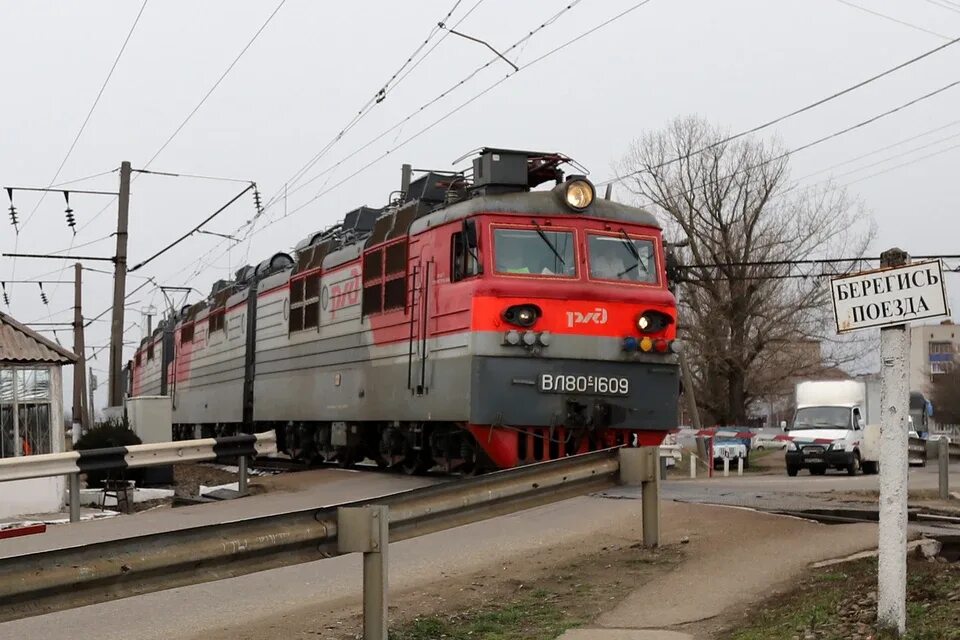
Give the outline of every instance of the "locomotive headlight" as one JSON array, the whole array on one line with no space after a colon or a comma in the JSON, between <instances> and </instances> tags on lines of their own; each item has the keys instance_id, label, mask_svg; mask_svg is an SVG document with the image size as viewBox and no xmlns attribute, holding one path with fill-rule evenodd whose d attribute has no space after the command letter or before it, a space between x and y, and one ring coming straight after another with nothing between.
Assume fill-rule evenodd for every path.
<instances>
[{"instance_id":1,"label":"locomotive headlight","mask_svg":"<svg viewBox=\"0 0 960 640\"><path fill-rule=\"evenodd\" d=\"M506 309L503 313L503 319L510 323L524 328L532 326L536 321L540 315L540 309L534 305L514 305Z\"/></svg>"},{"instance_id":2,"label":"locomotive headlight","mask_svg":"<svg viewBox=\"0 0 960 640\"><path fill-rule=\"evenodd\" d=\"M591 204L594 198L594 189L592 184L584 178L579 178L570 180L566 184L565 201L569 207L579 210L583 210Z\"/></svg>"},{"instance_id":3,"label":"locomotive headlight","mask_svg":"<svg viewBox=\"0 0 960 640\"><path fill-rule=\"evenodd\" d=\"M656 311L645 311L636 318L636 326L641 333L647 334L651 334L659 332L663 330L673 321L671 317L663 313Z\"/></svg>"}]
</instances>

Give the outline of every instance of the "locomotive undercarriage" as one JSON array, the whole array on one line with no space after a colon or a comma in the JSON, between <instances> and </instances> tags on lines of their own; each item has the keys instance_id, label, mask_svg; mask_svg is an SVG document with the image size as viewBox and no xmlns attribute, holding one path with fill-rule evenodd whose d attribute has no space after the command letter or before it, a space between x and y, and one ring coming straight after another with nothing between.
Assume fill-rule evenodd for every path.
<instances>
[{"instance_id":1,"label":"locomotive undercarriage","mask_svg":"<svg viewBox=\"0 0 960 640\"><path fill-rule=\"evenodd\" d=\"M312 465L335 463L344 468L352 467L366 460L372 461L378 468L395 470L411 475L423 474L433 469L447 473L455 472L470 475L492 468L471 434L456 423L404 423L287 422L283 423L258 423L253 431L260 432L272 429L276 430L278 451L285 453L293 459ZM174 440L236 435L243 431L242 425L234 423L174 426Z\"/></svg>"}]
</instances>

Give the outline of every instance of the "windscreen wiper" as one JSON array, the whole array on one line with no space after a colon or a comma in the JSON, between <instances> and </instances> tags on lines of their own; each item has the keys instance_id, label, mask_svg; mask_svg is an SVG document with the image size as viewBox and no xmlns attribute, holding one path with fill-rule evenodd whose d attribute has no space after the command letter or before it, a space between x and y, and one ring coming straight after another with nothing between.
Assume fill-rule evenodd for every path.
<instances>
[{"instance_id":1,"label":"windscreen wiper","mask_svg":"<svg viewBox=\"0 0 960 640\"><path fill-rule=\"evenodd\" d=\"M617 274L619 278L640 266L642 261L639 252L631 239L622 226L619 231L622 236L621 242L626 246L635 259L635 263ZM643 271L648 272L649 271L645 265Z\"/></svg>"},{"instance_id":2,"label":"windscreen wiper","mask_svg":"<svg viewBox=\"0 0 960 640\"><path fill-rule=\"evenodd\" d=\"M536 221L532 220L532 224L534 225L537 232L540 237L547 245L562 265L567 266L563 258L553 244L548 238L540 226Z\"/></svg>"}]
</instances>

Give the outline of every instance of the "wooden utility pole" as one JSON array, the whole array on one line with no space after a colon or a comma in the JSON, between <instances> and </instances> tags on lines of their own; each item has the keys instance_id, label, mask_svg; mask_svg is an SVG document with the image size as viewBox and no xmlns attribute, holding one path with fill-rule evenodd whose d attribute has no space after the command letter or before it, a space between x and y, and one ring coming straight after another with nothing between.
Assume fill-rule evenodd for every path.
<instances>
[{"instance_id":1,"label":"wooden utility pole","mask_svg":"<svg viewBox=\"0 0 960 640\"><path fill-rule=\"evenodd\" d=\"M123 161L120 170L120 187L118 203L118 216L115 260L114 289L112 313L110 347L109 351L108 402L109 407L120 407L123 403L124 387L122 379L123 338L125 291L127 264L128 223L131 167L130 161Z\"/></svg>"},{"instance_id":2,"label":"wooden utility pole","mask_svg":"<svg viewBox=\"0 0 960 640\"><path fill-rule=\"evenodd\" d=\"M87 411L85 394L86 382L85 348L84 341L84 331L82 309L82 267L81 263L75 263L74 293L74 343L73 348L79 359L74 366L73 389L73 422L80 425L83 430L88 429L90 424Z\"/></svg>"}]
</instances>

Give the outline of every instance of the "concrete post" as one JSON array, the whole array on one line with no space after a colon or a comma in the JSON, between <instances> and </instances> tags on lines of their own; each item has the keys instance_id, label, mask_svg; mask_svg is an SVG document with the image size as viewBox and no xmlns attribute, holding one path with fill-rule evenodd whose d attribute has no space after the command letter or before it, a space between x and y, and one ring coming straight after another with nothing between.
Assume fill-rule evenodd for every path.
<instances>
[{"instance_id":1,"label":"concrete post","mask_svg":"<svg viewBox=\"0 0 960 640\"><path fill-rule=\"evenodd\" d=\"M723 457L723 477L729 477L730 459L725 457L724 459Z\"/></svg>"},{"instance_id":2,"label":"concrete post","mask_svg":"<svg viewBox=\"0 0 960 640\"><path fill-rule=\"evenodd\" d=\"M942 500L950 500L949 483L949 442L942 436L938 443L939 490L939 498Z\"/></svg>"},{"instance_id":3,"label":"concrete post","mask_svg":"<svg viewBox=\"0 0 960 640\"><path fill-rule=\"evenodd\" d=\"M660 475L655 473L642 484L642 521L644 546L649 548L658 547L660 539L660 511L659 507ZM649 456L658 456L658 447L644 447L649 452Z\"/></svg>"},{"instance_id":4,"label":"concrete post","mask_svg":"<svg viewBox=\"0 0 960 640\"><path fill-rule=\"evenodd\" d=\"M126 285L127 263L128 221L131 174L132 169L129 161L122 161L120 169L120 189L118 201L118 216L116 238L116 248L114 272L114 286L109 350L108 407L122 407L124 394L122 375L124 308Z\"/></svg>"},{"instance_id":5,"label":"concrete post","mask_svg":"<svg viewBox=\"0 0 960 640\"><path fill-rule=\"evenodd\" d=\"M742 457L738 457L737 466L737 473L738 477L743 475L744 467L744 460Z\"/></svg>"},{"instance_id":6,"label":"concrete post","mask_svg":"<svg viewBox=\"0 0 960 640\"><path fill-rule=\"evenodd\" d=\"M655 547L659 545L660 535L659 493L660 483L658 468L659 447L641 447L637 448L621 448L619 452L620 474L619 483L626 486L641 486L643 542L646 547Z\"/></svg>"},{"instance_id":7,"label":"concrete post","mask_svg":"<svg viewBox=\"0 0 960 640\"><path fill-rule=\"evenodd\" d=\"M363 640L387 640L388 620L388 565L389 511L387 506L375 505L362 507L347 507L338 509L338 550L342 553L363 552Z\"/></svg>"},{"instance_id":8,"label":"concrete post","mask_svg":"<svg viewBox=\"0 0 960 640\"><path fill-rule=\"evenodd\" d=\"M696 479L697 474L697 470L696 466L697 462L697 456L691 452L690 455L690 460L689 462L690 466L689 471L691 479Z\"/></svg>"},{"instance_id":9,"label":"concrete post","mask_svg":"<svg viewBox=\"0 0 960 640\"><path fill-rule=\"evenodd\" d=\"M239 469L238 490L241 495L246 495L248 491L248 460L247 456L241 456L239 459Z\"/></svg>"},{"instance_id":10,"label":"concrete post","mask_svg":"<svg viewBox=\"0 0 960 640\"><path fill-rule=\"evenodd\" d=\"M79 473L71 473L68 477L68 494L70 514L70 523L80 522L80 484Z\"/></svg>"},{"instance_id":11,"label":"concrete post","mask_svg":"<svg viewBox=\"0 0 960 640\"><path fill-rule=\"evenodd\" d=\"M909 376L908 363L910 343L909 329L904 325L881 328L881 415L878 586L878 626L901 637L906 631L906 566L908 471L908 438ZM881 254L881 267L901 266L909 262L906 253L898 249L891 249Z\"/></svg>"}]
</instances>

